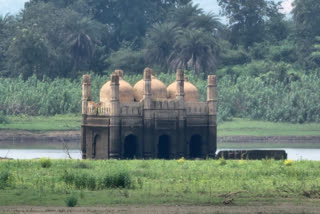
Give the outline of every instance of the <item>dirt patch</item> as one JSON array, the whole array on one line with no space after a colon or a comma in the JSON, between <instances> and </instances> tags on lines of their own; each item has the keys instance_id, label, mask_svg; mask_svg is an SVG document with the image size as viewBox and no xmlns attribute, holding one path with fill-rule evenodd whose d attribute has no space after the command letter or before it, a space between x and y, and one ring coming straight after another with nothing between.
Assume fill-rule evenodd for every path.
<instances>
[{"instance_id":1,"label":"dirt patch","mask_svg":"<svg viewBox=\"0 0 320 214\"><path fill-rule=\"evenodd\" d=\"M285 203L278 205L266 205L258 206L260 205L240 206L233 205L231 206L194 206L184 205L168 206L164 205L154 206L123 206L101 207L78 207L74 208L56 207L44 207L26 206L0 207L0 213L46 213L50 214L59 213L108 213L123 214L127 213L140 214L155 213L159 214L176 213L196 214L201 213L241 213L299 213L319 213L319 206L315 206L311 204L301 205L297 205L289 203Z\"/></svg>"}]
</instances>

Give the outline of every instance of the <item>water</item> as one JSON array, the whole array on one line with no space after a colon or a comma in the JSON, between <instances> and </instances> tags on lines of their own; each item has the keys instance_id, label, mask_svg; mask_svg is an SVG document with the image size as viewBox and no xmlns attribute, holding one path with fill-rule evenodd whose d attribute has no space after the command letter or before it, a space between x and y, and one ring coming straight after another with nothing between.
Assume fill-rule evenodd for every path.
<instances>
[{"instance_id":1,"label":"water","mask_svg":"<svg viewBox=\"0 0 320 214\"><path fill-rule=\"evenodd\" d=\"M0 149L0 157L4 158L3 157L15 159L34 159L41 158L60 159L69 159L69 157L66 151L67 150L57 149ZM81 159L81 151L76 149L69 150L69 152L72 159Z\"/></svg>"},{"instance_id":2,"label":"water","mask_svg":"<svg viewBox=\"0 0 320 214\"><path fill-rule=\"evenodd\" d=\"M59 149L0 149L0 157L3 157L15 159L35 159L40 158L61 159L68 159L69 157L65 150ZM278 148L264 148L264 150L285 150L288 155L288 159L297 160L313 160L320 161L320 149L312 149L290 148L280 149ZM77 149L73 149L68 151L72 159L81 159L81 151ZM224 149L222 150L235 150L233 149Z\"/></svg>"}]
</instances>

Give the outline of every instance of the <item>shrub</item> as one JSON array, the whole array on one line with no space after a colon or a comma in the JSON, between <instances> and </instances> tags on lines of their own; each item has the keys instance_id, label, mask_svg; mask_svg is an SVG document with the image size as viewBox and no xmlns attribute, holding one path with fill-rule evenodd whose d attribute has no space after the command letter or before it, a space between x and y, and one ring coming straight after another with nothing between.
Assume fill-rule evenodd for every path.
<instances>
[{"instance_id":1,"label":"shrub","mask_svg":"<svg viewBox=\"0 0 320 214\"><path fill-rule=\"evenodd\" d=\"M4 115L4 114L0 109L0 124L8 124L9 122L8 118Z\"/></svg>"},{"instance_id":2,"label":"shrub","mask_svg":"<svg viewBox=\"0 0 320 214\"><path fill-rule=\"evenodd\" d=\"M70 207L75 207L77 204L78 200L76 196L72 194L73 195L71 195L66 198L66 202L65 200L67 206Z\"/></svg>"},{"instance_id":3,"label":"shrub","mask_svg":"<svg viewBox=\"0 0 320 214\"><path fill-rule=\"evenodd\" d=\"M102 183L103 187L108 188L130 188L132 185L132 179L128 171L126 170L121 169L118 171L112 171L105 175L102 181Z\"/></svg>"},{"instance_id":4,"label":"shrub","mask_svg":"<svg viewBox=\"0 0 320 214\"><path fill-rule=\"evenodd\" d=\"M78 161L74 166L74 168L87 169L91 167L86 163L82 161Z\"/></svg>"},{"instance_id":5,"label":"shrub","mask_svg":"<svg viewBox=\"0 0 320 214\"><path fill-rule=\"evenodd\" d=\"M48 158L41 158L40 161L41 167L44 168L50 168L52 164L51 160Z\"/></svg>"},{"instance_id":6,"label":"shrub","mask_svg":"<svg viewBox=\"0 0 320 214\"><path fill-rule=\"evenodd\" d=\"M9 181L10 172L8 171L3 171L1 172L0 173L0 189L4 189L7 185L8 179Z\"/></svg>"}]
</instances>

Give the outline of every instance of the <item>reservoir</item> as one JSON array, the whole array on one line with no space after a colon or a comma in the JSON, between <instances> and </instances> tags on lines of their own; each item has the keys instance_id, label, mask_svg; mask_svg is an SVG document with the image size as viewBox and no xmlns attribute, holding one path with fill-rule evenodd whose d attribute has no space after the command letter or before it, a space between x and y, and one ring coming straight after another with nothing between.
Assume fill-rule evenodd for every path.
<instances>
[{"instance_id":1,"label":"reservoir","mask_svg":"<svg viewBox=\"0 0 320 214\"><path fill-rule=\"evenodd\" d=\"M70 157L73 159L81 159L81 151L78 149L69 149L68 152L64 149L22 149L0 148L0 157L4 158L21 159L35 159L39 158L62 159L69 159ZM320 161L320 149L316 148L315 149L311 148L263 148L263 150L285 150L288 155L288 159L297 160L309 160ZM232 150L234 149L223 148L223 150ZM254 148L249 148L252 149Z\"/></svg>"}]
</instances>

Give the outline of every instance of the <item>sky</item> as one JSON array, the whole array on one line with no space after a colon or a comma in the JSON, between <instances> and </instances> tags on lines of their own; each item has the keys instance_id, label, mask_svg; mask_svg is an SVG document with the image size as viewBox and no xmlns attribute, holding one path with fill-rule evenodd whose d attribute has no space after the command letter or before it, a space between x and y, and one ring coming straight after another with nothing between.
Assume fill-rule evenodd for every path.
<instances>
[{"instance_id":1,"label":"sky","mask_svg":"<svg viewBox=\"0 0 320 214\"><path fill-rule=\"evenodd\" d=\"M4 15L8 13L13 14L17 14L24 7L24 3L29 0L0 0L0 15ZM218 5L217 0L193 0L194 4L199 4L200 7L204 9L205 12L213 12L213 13L218 15L220 9ZM283 9L281 12L287 14L292 10L291 2L292 4L293 0L283 0L283 5L282 3ZM274 0L275 2L279 2L281 0Z\"/></svg>"}]
</instances>

